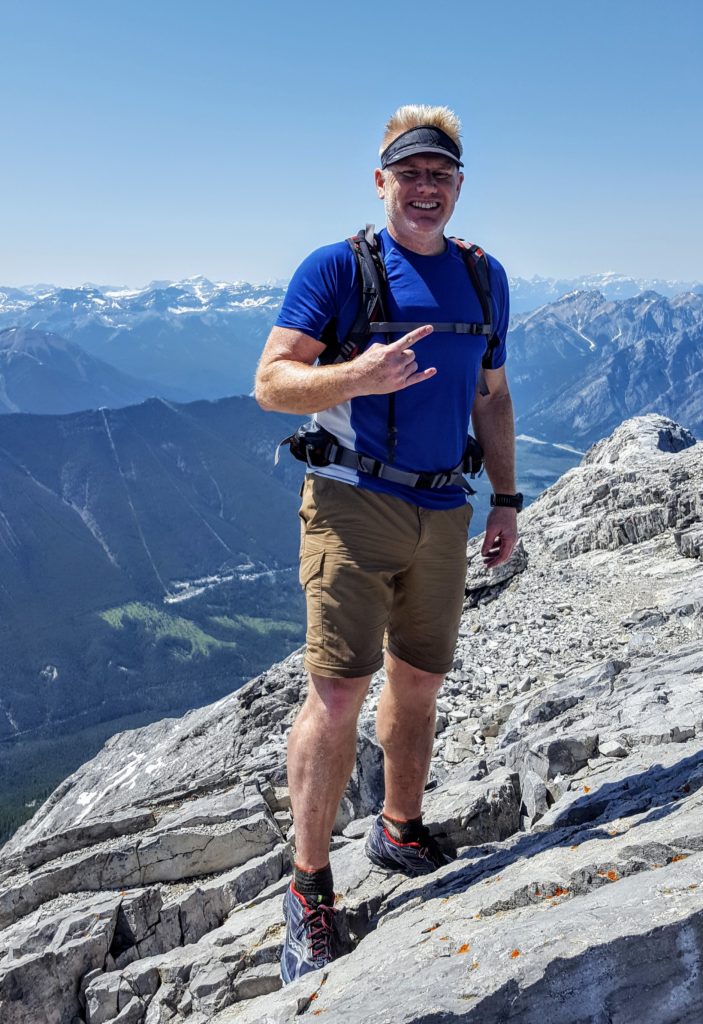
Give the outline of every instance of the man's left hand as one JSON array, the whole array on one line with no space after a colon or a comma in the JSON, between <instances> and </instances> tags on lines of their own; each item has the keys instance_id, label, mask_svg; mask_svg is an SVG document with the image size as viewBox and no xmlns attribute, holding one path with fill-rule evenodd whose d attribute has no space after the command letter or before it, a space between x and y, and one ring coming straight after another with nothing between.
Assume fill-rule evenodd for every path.
<instances>
[{"instance_id":1,"label":"man's left hand","mask_svg":"<svg viewBox=\"0 0 703 1024\"><path fill-rule=\"evenodd\" d=\"M484 540L481 551L484 562L486 568L494 568L506 562L510 557L515 547L518 535L516 510L508 507L493 507L488 515Z\"/></svg>"}]
</instances>

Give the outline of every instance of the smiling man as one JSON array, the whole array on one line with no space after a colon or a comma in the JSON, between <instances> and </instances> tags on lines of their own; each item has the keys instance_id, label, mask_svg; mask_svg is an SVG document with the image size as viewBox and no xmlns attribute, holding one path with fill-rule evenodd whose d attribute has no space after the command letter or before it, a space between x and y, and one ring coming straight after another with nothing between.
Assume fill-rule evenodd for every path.
<instances>
[{"instance_id":1,"label":"smiling man","mask_svg":"<svg viewBox=\"0 0 703 1024\"><path fill-rule=\"evenodd\" d=\"M338 954L329 848L336 812L355 763L357 718L373 673L385 665L386 678L377 709L376 734L384 753L385 800L366 840L366 854L377 867L414 876L433 871L449 860L422 821L422 802L434 741L436 696L452 663L464 593L467 533L471 512L464 476L472 447L467 437L471 420L494 491L483 547L484 563L492 568L509 558L517 538L516 516L523 498L515 493L513 410L504 369L508 311L508 283L501 264L475 247L466 248L443 234L464 185L459 119L446 107L404 106L390 118L382 141L374 185L385 208L386 228L316 250L298 267L256 372L256 396L263 409L314 415L311 423L291 440L291 450L309 463L299 511L302 529L300 579L306 593L308 694L291 731L288 748L288 775L295 827L295 870L283 904L287 929L280 969L285 983L326 964Z\"/></svg>"}]
</instances>

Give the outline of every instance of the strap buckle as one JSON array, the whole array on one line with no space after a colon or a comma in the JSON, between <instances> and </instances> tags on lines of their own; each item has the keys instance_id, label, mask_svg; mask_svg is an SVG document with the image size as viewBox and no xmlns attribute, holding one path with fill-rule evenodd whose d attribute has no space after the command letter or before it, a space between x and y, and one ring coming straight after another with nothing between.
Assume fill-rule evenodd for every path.
<instances>
[{"instance_id":1,"label":"strap buckle","mask_svg":"<svg viewBox=\"0 0 703 1024\"><path fill-rule=\"evenodd\" d=\"M382 464L377 460L369 456L361 454L357 454L358 467L359 471L372 476L379 476L379 468Z\"/></svg>"}]
</instances>

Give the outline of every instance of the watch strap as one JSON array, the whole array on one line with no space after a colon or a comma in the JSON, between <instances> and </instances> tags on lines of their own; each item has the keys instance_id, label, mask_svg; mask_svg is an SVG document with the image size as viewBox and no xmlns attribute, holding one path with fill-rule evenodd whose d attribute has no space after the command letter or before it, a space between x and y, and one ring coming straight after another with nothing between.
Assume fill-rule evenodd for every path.
<instances>
[{"instance_id":1,"label":"watch strap","mask_svg":"<svg viewBox=\"0 0 703 1024\"><path fill-rule=\"evenodd\" d=\"M518 512L522 511L524 502L523 494L518 492L514 494L503 494L499 493L491 495L490 501L491 507L506 507L513 508Z\"/></svg>"}]
</instances>

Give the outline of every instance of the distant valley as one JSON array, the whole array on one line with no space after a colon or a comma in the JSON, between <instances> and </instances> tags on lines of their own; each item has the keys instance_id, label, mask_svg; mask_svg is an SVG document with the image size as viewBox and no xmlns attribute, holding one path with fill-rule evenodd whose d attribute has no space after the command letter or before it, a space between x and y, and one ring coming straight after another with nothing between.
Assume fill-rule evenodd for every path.
<instances>
[{"instance_id":1,"label":"distant valley","mask_svg":"<svg viewBox=\"0 0 703 1024\"><path fill-rule=\"evenodd\" d=\"M156 399L124 409L76 413L61 417L14 415L0 417L0 652L0 793L16 795L10 818L24 798L53 785L87 756L86 743L100 743L118 728L195 706L224 695L302 642L302 604L294 568L297 553L296 510L301 467L290 458L273 467L274 446L298 419L262 412L253 400L243 397L181 406ZM43 753L27 772L28 749Z\"/></svg>"}]
</instances>

